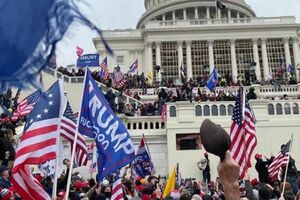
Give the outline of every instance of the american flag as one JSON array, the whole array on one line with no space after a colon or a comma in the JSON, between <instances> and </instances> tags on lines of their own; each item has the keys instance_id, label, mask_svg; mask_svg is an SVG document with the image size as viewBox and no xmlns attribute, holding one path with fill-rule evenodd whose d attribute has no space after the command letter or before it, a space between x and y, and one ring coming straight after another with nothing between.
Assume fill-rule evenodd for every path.
<instances>
[{"instance_id":1,"label":"american flag","mask_svg":"<svg viewBox=\"0 0 300 200\"><path fill-rule=\"evenodd\" d=\"M123 81L124 76L121 71L120 68L120 66L118 66L114 68L113 74L113 78L116 83L119 83L122 79Z\"/></svg>"},{"instance_id":2,"label":"american flag","mask_svg":"<svg viewBox=\"0 0 300 200\"><path fill-rule=\"evenodd\" d=\"M289 159L290 152L291 140L289 140L287 144L284 145L284 146L279 153L274 159L270 166L269 165L268 172L269 172L269 176L272 180L276 180L279 179L280 181L281 169L283 166L287 166Z\"/></svg>"},{"instance_id":3,"label":"american flag","mask_svg":"<svg viewBox=\"0 0 300 200\"><path fill-rule=\"evenodd\" d=\"M99 75L102 79L107 80L109 78L109 74L107 61L107 57L101 62L100 66L101 70L100 69Z\"/></svg>"},{"instance_id":4,"label":"american flag","mask_svg":"<svg viewBox=\"0 0 300 200\"><path fill-rule=\"evenodd\" d=\"M253 151L257 144L256 134L255 127L255 120L253 112L248 101L246 101L243 87L240 87L237 95L233 114L232 118L232 122L230 130L230 135L232 143L231 146L231 151L233 159L237 162L240 167L240 178L243 179L249 167L251 167L251 159Z\"/></svg>"},{"instance_id":5,"label":"american flag","mask_svg":"<svg viewBox=\"0 0 300 200\"><path fill-rule=\"evenodd\" d=\"M24 129L24 133L22 136L16 152L16 158L14 162L14 166L12 172L11 180L17 193L21 195L23 199L30 200L50 200L49 195L44 190L40 183L33 177L27 165L36 165L41 164L49 160L56 159L59 136L58 128L59 128L61 113L61 104L64 100L64 96L62 86L62 80L55 83L48 91L40 96L40 99L34 107L27 120Z\"/></svg>"},{"instance_id":6,"label":"american flag","mask_svg":"<svg viewBox=\"0 0 300 200\"><path fill-rule=\"evenodd\" d=\"M118 172L116 176L115 174L114 180L115 178L114 184L113 182L112 193L111 200L124 200L123 188L120 176L119 177L119 173Z\"/></svg>"},{"instance_id":7,"label":"american flag","mask_svg":"<svg viewBox=\"0 0 300 200\"><path fill-rule=\"evenodd\" d=\"M88 148L88 160L93 160L93 155L94 147L94 143L92 143Z\"/></svg>"},{"instance_id":8,"label":"american flag","mask_svg":"<svg viewBox=\"0 0 300 200\"><path fill-rule=\"evenodd\" d=\"M37 101L38 101L42 91L38 90L28 96L19 103L11 118L13 122L20 118L24 116L27 116L32 110Z\"/></svg>"},{"instance_id":9,"label":"american flag","mask_svg":"<svg viewBox=\"0 0 300 200\"><path fill-rule=\"evenodd\" d=\"M69 103L70 102L67 102L65 110L61 119L61 136L68 141L71 145L71 149L73 149L74 139L75 137L77 124L76 123L76 118ZM88 158L88 150L87 146L85 142L85 138L80 134L78 134L77 138L76 151L75 162L77 166L82 166L87 164Z\"/></svg>"}]
</instances>

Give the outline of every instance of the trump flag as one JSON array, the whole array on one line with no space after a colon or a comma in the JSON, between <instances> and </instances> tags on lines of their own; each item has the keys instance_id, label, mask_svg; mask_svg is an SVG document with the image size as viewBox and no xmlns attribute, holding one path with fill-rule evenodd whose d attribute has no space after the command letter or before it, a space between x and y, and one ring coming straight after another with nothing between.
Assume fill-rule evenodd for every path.
<instances>
[{"instance_id":1,"label":"trump flag","mask_svg":"<svg viewBox=\"0 0 300 200\"><path fill-rule=\"evenodd\" d=\"M117 117L111 109L102 92L91 76L91 72L87 69L84 86L83 98L81 106L81 113L79 119L79 125L78 129L79 133L83 134L91 138L94 138L96 142L98 156L97 160L98 170L98 178L101 180L108 175L125 166L135 159L134 146L130 136L122 121Z\"/></svg>"}]
</instances>

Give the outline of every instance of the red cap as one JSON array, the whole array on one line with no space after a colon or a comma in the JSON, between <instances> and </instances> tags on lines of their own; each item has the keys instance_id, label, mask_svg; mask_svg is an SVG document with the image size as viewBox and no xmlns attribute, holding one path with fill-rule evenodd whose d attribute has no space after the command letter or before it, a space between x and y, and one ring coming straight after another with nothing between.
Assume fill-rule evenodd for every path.
<instances>
[{"instance_id":1,"label":"red cap","mask_svg":"<svg viewBox=\"0 0 300 200\"><path fill-rule=\"evenodd\" d=\"M262 157L262 155L260 154L255 154L255 159L263 158Z\"/></svg>"}]
</instances>

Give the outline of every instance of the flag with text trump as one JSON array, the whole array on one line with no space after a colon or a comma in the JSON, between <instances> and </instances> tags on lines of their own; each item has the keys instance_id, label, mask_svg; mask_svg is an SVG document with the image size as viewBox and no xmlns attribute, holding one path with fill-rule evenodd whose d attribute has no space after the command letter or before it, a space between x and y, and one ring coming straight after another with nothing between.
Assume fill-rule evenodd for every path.
<instances>
[{"instance_id":1,"label":"flag with text trump","mask_svg":"<svg viewBox=\"0 0 300 200\"><path fill-rule=\"evenodd\" d=\"M246 101L243 87L240 88L236 97L236 100L232 118L232 122L230 130L230 135L232 143L230 151L231 151L233 159L237 162L240 167L240 178L243 179L249 167L251 167L251 159L253 151L257 144L256 134L255 127L255 119L254 114L252 110L248 101Z\"/></svg>"},{"instance_id":2,"label":"flag with text trump","mask_svg":"<svg viewBox=\"0 0 300 200\"><path fill-rule=\"evenodd\" d=\"M83 97L81 108L81 113L79 117L79 132L91 138L94 138L96 142L98 156L97 160L98 170L98 178L101 180L108 175L125 166L135 159L134 146L130 136L124 124L114 113L111 109L102 92L96 83L93 79L89 70L87 70L85 79Z\"/></svg>"},{"instance_id":3,"label":"flag with text trump","mask_svg":"<svg viewBox=\"0 0 300 200\"><path fill-rule=\"evenodd\" d=\"M39 100L34 107L27 120L24 129L24 133L22 136L16 151L16 158L14 162L14 167L13 167L11 180L16 190L22 197L22 199L29 200L50 200L49 196L43 189L41 185L32 175L28 165L36 165L41 164L49 160L56 159L58 151L59 132L60 118L63 112L63 106L65 103L65 97L63 93L62 80L55 83L49 90L41 95Z\"/></svg>"}]
</instances>

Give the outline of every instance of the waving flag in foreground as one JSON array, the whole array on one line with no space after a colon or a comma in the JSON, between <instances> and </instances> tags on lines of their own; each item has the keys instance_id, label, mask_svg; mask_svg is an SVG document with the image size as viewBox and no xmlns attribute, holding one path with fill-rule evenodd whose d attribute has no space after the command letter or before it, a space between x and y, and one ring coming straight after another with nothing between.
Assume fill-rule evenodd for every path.
<instances>
[{"instance_id":1,"label":"waving flag in foreground","mask_svg":"<svg viewBox=\"0 0 300 200\"><path fill-rule=\"evenodd\" d=\"M135 159L134 146L130 136L124 124L114 113L111 109L102 92L91 76L91 73L87 68L84 86L83 98L81 106L81 113L79 119L79 132L91 138L95 138L98 155L97 165L98 163L98 178L101 180L108 175L130 163Z\"/></svg>"},{"instance_id":2,"label":"waving flag in foreground","mask_svg":"<svg viewBox=\"0 0 300 200\"><path fill-rule=\"evenodd\" d=\"M291 144L291 140L289 140L288 143L283 146L281 150L276 156L271 164L268 169L269 173L269 176L273 181L278 179L279 181L281 178L281 170L283 166L287 166L288 162L289 162L290 148Z\"/></svg>"},{"instance_id":3,"label":"waving flag in foreground","mask_svg":"<svg viewBox=\"0 0 300 200\"><path fill-rule=\"evenodd\" d=\"M121 180L120 175L119 177L119 172L116 173L118 174L114 176L114 180L115 178L112 188L112 193L111 200L124 200L123 186Z\"/></svg>"},{"instance_id":4,"label":"waving flag in foreground","mask_svg":"<svg viewBox=\"0 0 300 200\"><path fill-rule=\"evenodd\" d=\"M39 90L37 90L37 91L28 96L24 99L18 104L16 109L11 117L12 121L15 121L24 116L27 116L32 110L34 106L39 99L39 96L40 98L42 92Z\"/></svg>"},{"instance_id":5,"label":"waving flag in foreground","mask_svg":"<svg viewBox=\"0 0 300 200\"><path fill-rule=\"evenodd\" d=\"M59 134L60 117L61 117L63 109L62 108L65 103L65 97L63 93L62 80L55 83L48 91L40 96L40 99L34 107L27 120L24 128L24 132L16 152L16 157L13 168L11 180L14 186L14 187L24 200L50 200L49 195L45 192L40 184L32 175L28 165L36 165L41 164L49 160L56 159L57 157Z\"/></svg>"},{"instance_id":6,"label":"waving flag in foreground","mask_svg":"<svg viewBox=\"0 0 300 200\"><path fill-rule=\"evenodd\" d=\"M127 71L128 74L133 73L138 69L138 60L136 59L132 64L130 67L128 73Z\"/></svg>"},{"instance_id":7,"label":"waving flag in foreground","mask_svg":"<svg viewBox=\"0 0 300 200\"><path fill-rule=\"evenodd\" d=\"M176 172L177 164L173 169L170 175L166 185L165 189L163 193L163 198L167 197L174 188L175 187L176 179Z\"/></svg>"},{"instance_id":8,"label":"waving flag in foreground","mask_svg":"<svg viewBox=\"0 0 300 200\"><path fill-rule=\"evenodd\" d=\"M136 154L136 159L134 164L135 170L137 175L141 177L145 177L152 174L153 168L154 170L153 164L150 157L149 153L147 150L144 137L141 140L139 147Z\"/></svg>"},{"instance_id":9,"label":"waving flag in foreground","mask_svg":"<svg viewBox=\"0 0 300 200\"><path fill-rule=\"evenodd\" d=\"M232 118L232 122L230 130L230 136L232 142L230 151L231 151L233 159L237 162L240 167L240 178L243 179L249 167L251 167L251 159L253 151L257 144L255 126L255 118L249 103L246 101L243 87L240 87L236 100L233 114Z\"/></svg>"},{"instance_id":10,"label":"waving flag in foreground","mask_svg":"<svg viewBox=\"0 0 300 200\"><path fill-rule=\"evenodd\" d=\"M63 115L61 119L61 136L68 141L71 145L71 149L73 149L75 135L76 133L77 121L69 102L67 102ZM85 139L82 134L78 134L78 136L76 144L75 164L78 166L83 166L87 164L88 158L88 151L87 153L88 148L86 144Z\"/></svg>"}]
</instances>

